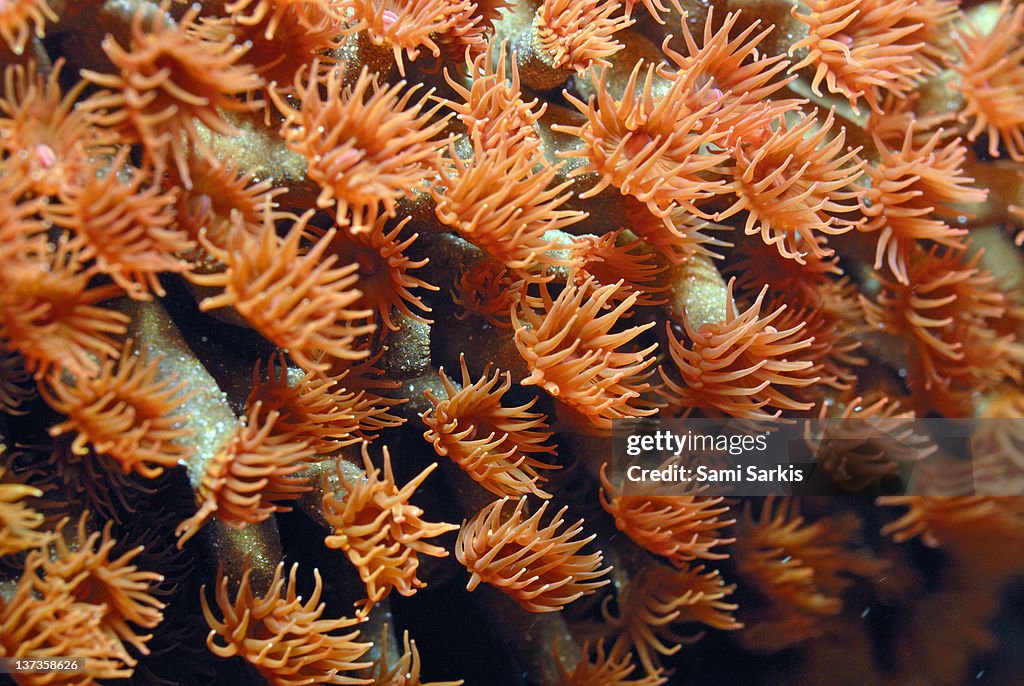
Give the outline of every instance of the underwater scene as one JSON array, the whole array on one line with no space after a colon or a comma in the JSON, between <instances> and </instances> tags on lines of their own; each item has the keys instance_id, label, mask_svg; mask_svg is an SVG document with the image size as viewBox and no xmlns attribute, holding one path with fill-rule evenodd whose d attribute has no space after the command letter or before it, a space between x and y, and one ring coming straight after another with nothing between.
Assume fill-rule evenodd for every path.
<instances>
[{"instance_id":1,"label":"underwater scene","mask_svg":"<svg viewBox=\"0 0 1024 686\"><path fill-rule=\"evenodd\" d=\"M955 0L0 0L0 684L500 686L1015 686L1024 683L1024 2Z\"/></svg>"}]
</instances>

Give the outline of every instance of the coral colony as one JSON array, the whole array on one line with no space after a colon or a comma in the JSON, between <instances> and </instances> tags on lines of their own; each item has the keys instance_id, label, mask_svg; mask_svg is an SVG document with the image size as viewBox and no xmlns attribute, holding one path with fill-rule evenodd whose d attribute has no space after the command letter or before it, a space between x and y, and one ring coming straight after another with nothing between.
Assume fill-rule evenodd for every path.
<instances>
[{"instance_id":1,"label":"coral colony","mask_svg":"<svg viewBox=\"0 0 1024 686\"><path fill-rule=\"evenodd\" d=\"M1024 3L958 0L499 0L0 0L0 656L18 684L448 684L602 686L688 683L1019 684L1020 645L1011 646L1024 554L1024 428L979 438L970 470L920 470L918 492L877 496L881 481L940 449L920 435L895 457L862 442L818 454L820 472L846 497L721 497L696 484L664 496L627 495L612 464L612 430L625 419L891 419L955 418L1024 419ZM974 479L986 494L957 495L957 478ZM24 666L75 657L78 670Z\"/></svg>"}]
</instances>

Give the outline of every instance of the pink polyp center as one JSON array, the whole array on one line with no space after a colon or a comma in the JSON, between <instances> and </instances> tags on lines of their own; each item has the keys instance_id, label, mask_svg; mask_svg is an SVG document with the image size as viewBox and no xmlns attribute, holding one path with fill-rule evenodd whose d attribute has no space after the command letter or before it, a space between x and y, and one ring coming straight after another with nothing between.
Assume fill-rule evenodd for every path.
<instances>
[{"instance_id":1,"label":"pink polyp center","mask_svg":"<svg viewBox=\"0 0 1024 686\"><path fill-rule=\"evenodd\" d=\"M338 153L334 160L334 165L339 168L344 169L348 169L359 161L361 157L361 153L357 149L349 148Z\"/></svg>"},{"instance_id":2,"label":"pink polyp center","mask_svg":"<svg viewBox=\"0 0 1024 686\"><path fill-rule=\"evenodd\" d=\"M762 124L757 128L749 132L745 132L742 138L743 142L756 146L760 146L765 143L772 132L770 125Z\"/></svg>"},{"instance_id":3,"label":"pink polyp center","mask_svg":"<svg viewBox=\"0 0 1024 686\"><path fill-rule=\"evenodd\" d=\"M41 166L47 169L52 168L57 160L56 154L52 148L44 144L40 144L35 147L34 151L36 162ZM5 0L0 0L0 9L3 9Z\"/></svg>"},{"instance_id":4,"label":"pink polyp center","mask_svg":"<svg viewBox=\"0 0 1024 686\"><path fill-rule=\"evenodd\" d=\"M696 90L696 107L701 108L714 104L718 104L718 106L714 107L711 113L720 109L720 102L724 93L715 83L715 76L710 73L702 73L697 76L694 86Z\"/></svg>"},{"instance_id":5,"label":"pink polyp center","mask_svg":"<svg viewBox=\"0 0 1024 686\"><path fill-rule=\"evenodd\" d=\"M717 112L721 107L721 101L724 95L723 91L717 88L713 87L702 91L700 102L701 107L711 105L715 105L711 112L712 113Z\"/></svg>"},{"instance_id":6,"label":"pink polyp center","mask_svg":"<svg viewBox=\"0 0 1024 686\"><path fill-rule=\"evenodd\" d=\"M361 251L356 258L359 268L360 273L365 276L371 276L376 274L380 268L380 261L379 256L373 253Z\"/></svg>"},{"instance_id":7,"label":"pink polyp center","mask_svg":"<svg viewBox=\"0 0 1024 686\"><path fill-rule=\"evenodd\" d=\"M635 157L649 145L652 141L651 136L644 132L634 132L625 144L625 151L629 157Z\"/></svg>"},{"instance_id":8,"label":"pink polyp center","mask_svg":"<svg viewBox=\"0 0 1024 686\"><path fill-rule=\"evenodd\" d=\"M189 205L190 209L194 215L205 216L212 211L213 205L211 197L205 193L196 197L190 198Z\"/></svg>"},{"instance_id":9,"label":"pink polyp center","mask_svg":"<svg viewBox=\"0 0 1024 686\"><path fill-rule=\"evenodd\" d=\"M393 10L383 10L381 17L382 24L385 31L390 29L398 22L398 16ZM4 0L0 0L1 3Z\"/></svg>"}]
</instances>

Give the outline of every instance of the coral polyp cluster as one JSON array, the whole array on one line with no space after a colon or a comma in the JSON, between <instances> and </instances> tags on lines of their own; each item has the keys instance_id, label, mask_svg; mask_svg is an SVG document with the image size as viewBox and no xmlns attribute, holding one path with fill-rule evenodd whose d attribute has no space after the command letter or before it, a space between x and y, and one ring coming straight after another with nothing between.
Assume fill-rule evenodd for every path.
<instances>
[{"instance_id":1,"label":"coral polyp cluster","mask_svg":"<svg viewBox=\"0 0 1024 686\"><path fill-rule=\"evenodd\" d=\"M837 673L878 684L1017 683L1022 615L1012 601L1024 572L1024 268L1024 6L1012 0L671 0L314 0L0 0L0 659L80 658L76 673L14 672L17 684L205 683L552 686L831 682ZM653 436L698 436L708 426L744 432L741 440L785 440L809 478L768 491L710 482L674 483L697 449L629 452ZM743 447L703 467L763 459Z\"/></svg>"}]
</instances>

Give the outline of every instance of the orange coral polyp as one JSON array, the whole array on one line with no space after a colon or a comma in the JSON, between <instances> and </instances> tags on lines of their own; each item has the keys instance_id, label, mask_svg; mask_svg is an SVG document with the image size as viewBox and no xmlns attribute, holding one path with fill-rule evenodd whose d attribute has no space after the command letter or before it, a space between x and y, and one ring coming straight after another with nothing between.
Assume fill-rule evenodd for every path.
<instances>
[{"instance_id":1,"label":"orange coral polyp","mask_svg":"<svg viewBox=\"0 0 1024 686\"><path fill-rule=\"evenodd\" d=\"M776 329L785 330L802 325L802 336L811 341L810 345L793 355L794 360L810 361L812 365L797 373L805 377L818 377L822 383L838 390L848 390L856 380L850 368L865 365L867 360L854 354L861 344L856 335L863 329L861 309L848 291L855 290L846 278L838 282L829 281L822 289L819 299L810 304L795 297L775 297L770 301L767 309L774 311L782 307L787 302L792 303L775 322ZM816 396L814 385L799 389L797 395L807 400Z\"/></svg>"},{"instance_id":2,"label":"orange coral polyp","mask_svg":"<svg viewBox=\"0 0 1024 686\"><path fill-rule=\"evenodd\" d=\"M915 127L912 122L907 128L900 149L891 149L876 137L875 144L881 159L865 168L870 184L859 200L861 212L869 220L857 230L878 234L874 267L877 271L885 264L900 283L908 283L908 265L914 242L924 240L953 248L966 248L960 237L967 233L966 229L955 229L940 217L955 215L957 203L984 203L989 191L972 187L974 179L963 174L962 167L968 154L958 138L943 145L944 131L939 129L921 146L914 144Z\"/></svg>"},{"instance_id":3,"label":"orange coral polyp","mask_svg":"<svg viewBox=\"0 0 1024 686\"><path fill-rule=\"evenodd\" d=\"M356 309L363 293L356 289L358 264L336 267L337 257L327 254L335 232L329 231L307 252L301 245L312 210L296 221L283 239L278 237L272 213L268 205L264 212L263 225L255 238L245 231L244 218L237 214L233 216L234 227L229 239L229 249L221 250L208 241L203 241L205 249L227 266L226 272L203 275L193 274L189 278L197 284L224 288L223 294L202 300L200 307L204 311L231 306L266 338L287 351L295 362L308 371L324 372L330 364L318 355L321 351L331 357L343 360L358 360L368 356L370 351L355 349L356 338L372 333L377 327L367 319L372 316L372 310Z\"/></svg>"},{"instance_id":4,"label":"orange coral polyp","mask_svg":"<svg viewBox=\"0 0 1024 686\"><path fill-rule=\"evenodd\" d=\"M662 392L671 407L687 412L697 409L717 411L736 418L767 421L778 418L783 410L806 411L814 404L797 401L784 393L783 388L808 386L819 380L803 374L813 363L798 357L798 352L812 345L812 340L801 337L803 323L779 332L772 325L784 311L786 305L762 317L761 308L768 289L766 285L748 310L739 313L733 300L734 279L729 282L726 299L726 319L719 323L707 323L694 330L688 318L684 318L685 333L690 345L676 338L669 323L666 327L670 358L684 383L679 384L661 367L661 374L666 385Z\"/></svg>"},{"instance_id":5,"label":"orange coral polyp","mask_svg":"<svg viewBox=\"0 0 1024 686\"><path fill-rule=\"evenodd\" d=\"M830 111L824 122L816 128L816 115L805 115L792 127L781 120L777 129L761 144L748 146L741 137L733 149L734 163L728 172L732 179L728 187L738 198L729 208L716 214L716 221L730 217L743 209L748 212L744 228L746 235L759 234L767 244L776 246L781 255L801 263L805 262L804 253L810 252L816 257L827 257L834 252L820 245L817 234L838 235L851 230L856 222L836 216L855 211L856 203L843 203L857 198L859 193L849 186L859 178L863 163L856 160L857 149L843 153L845 129L830 139L828 133L834 121L834 112Z\"/></svg>"},{"instance_id":6,"label":"orange coral polyp","mask_svg":"<svg viewBox=\"0 0 1024 686\"><path fill-rule=\"evenodd\" d=\"M624 89L623 98L616 100L605 85L606 70L599 71L597 93L585 103L566 92L566 99L588 119L579 126L554 125L553 130L579 137L584 143L579 149L557 152L562 157L582 159L585 163L572 170L573 177L595 171L601 175L600 182L580 195L591 198L610 186L664 211L678 204L696 213L693 203L723 192L724 182L714 176L729 154L709 148L727 136L729 132L718 130L709 115L720 106L714 99L695 110L687 104L694 99L694 85L691 78L678 78L666 93L655 97L653 89L656 68L652 64L644 71L642 62L637 62ZM709 82L695 92L707 94L712 86Z\"/></svg>"},{"instance_id":7,"label":"orange coral polyp","mask_svg":"<svg viewBox=\"0 0 1024 686\"><path fill-rule=\"evenodd\" d=\"M277 197L286 192L285 188L275 188L270 180L257 181L253 172L243 170L232 163L203 159L201 163L191 166L192 188L178 193L174 226L185 233L192 241L199 243L201 234L219 250L228 250L231 234L235 229L252 236L258 236L264 221L264 210L270 208L272 220L295 218L290 214L277 210ZM190 260L200 261L194 254L189 254ZM237 224L233 218L236 214L239 218Z\"/></svg>"},{"instance_id":8,"label":"orange coral polyp","mask_svg":"<svg viewBox=\"0 0 1024 686\"><path fill-rule=\"evenodd\" d=\"M961 544L972 539L984 539L988 538L1019 541L1024 539L1024 512L1020 498L1013 496L885 496L878 499L878 504L885 506L904 506L908 508L904 515L882 527L882 534L890 536L897 542L902 543L919 536L928 547L939 547L950 543Z\"/></svg>"},{"instance_id":9,"label":"orange coral polyp","mask_svg":"<svg viewBox=\"0 0 1024 686\"><path fill-rule=\"evenodd\" d=\"M211 609L204 585L200 595L203 615L210 629L206 643L211 652L222 658L240 656L275 686L304 686L310 684L368 684L368 680L342 674L370 667L372 663L360 660L372 644L358 642L359 632L336 633L356 626L359 620L342 617L335 619L322 618L326 605L321 601L323 586L318 570L314 570L315 587L308 600L304 601L298 594L296 579L299 564L293 564L286 581L282 574L284 563L278 564L266 593L258 595L251 583L252 566L247 560L238 588L233 597L229 589L230 579L219 569L215 597L222 618L218 619Z\"/></svg>"},{"instance_id":10,"label":"orange coral polyp","mask_svg":"<svg viewBox=\"0 0 1024 686\"><path fill-rule=\"evenodd\" d=\"M995 157L1000 157L1000 145L1004 146L1012 159L1024 163L1024 41L1020 38L1024 27L1024 5L1003 1L991 34L985 35L968 21L962 30L952 36L962 59L951 66L960 75L960 83L952 85L964 95L965 105L958 118L963 123L972 122L966 138L973 143L984 132L988 137L988 153Z\"/></svg>"},{"instance_id":11,"label":"orange coral polyp","mask_svg":"<svg viewBox=\"0 0 1024 686\"><path fill-rule=\"evenodd\" d=\"M928 436L916 433L913 429L914 411L902 411L900 402L884 395L871 403L858 395L840 407L833 403L823 403L818 416L822 419L832 419L819 442L805 436L805 441L824 473L841 488L849 492L857 492L880 482L888 475L897 473L900 463L908 463L924 459L939 449ZM880 439L865 435L863 419L883 419L887 436Z\"/></svg>"},{"instance_id":12,"label":"orange coral polyp","mask_svg":"<svg viewBox=\"0 0 1024 686\"><path fill-rule=\"evenodd\" d=\"M450 30L437 36L439 42L448 59L458 62L464 58L469 62L491 51L496 24L502 16L502 10L511 10L513 4L512 0L471 0L464 4L464 9L456 15L455 21Z\"/></svg>"},{"instance_id":13,"label":"orange coral polyp","mask_svg":"<svg viewBox=\"0 0 1024 686\"><path fill-rule=\"evenodd\" d=\"M561 262L547 252L561 244L545 236L547 232L565 229L586 218L586 213L559 208L571 197L571 181L556 182L561 166L539 165L535 151L504 138L497 148L486 148L481 138L475 136L473 158L468 162L461 161L452 150L453 173L445 182L445 188L432 191L436 200L436 214L439 220L509 269L528 277L539 268Z\"/></svg>"},{"instance_id":14,"label":"orange coral polyp","mask_svg":"<svg viewBox=\"0 0 1024 686\"><path fill-rule=\"evenodd\" d=\"M312 488L297 473L306 467L306 461L314 457L314 452L307 442L296 438L292 433L275 433L275 425L280 413L271 412L263 416L261 405L257 400L248 410L248 414L240 419L234 433L206 465L196 495L198 508L195 514L180 523L175 531L179 548L199 531L204 522L212 515L226 525L237 529L266 520L276 512L289 512L291 508L274 501L293 501Z\"/></svg>"},{"instance_id":15,"label":"orange coral polyp","mask_svg":"<svg viewBox=\"0 0 1024 686\"><path fill-rule=\"evenodd\" d=\"M860 295L868 323L885 326L892 333L908 335L915 351L912 362L918 373L910 380L922 384L927 391L936 386L935 397L943 395L942 387L952 378L969 378L978 373L1013 374L1013 363L1008 356L999 354L993 345L996 334L993 325L1006 311L1005 297L996 287L993 275L979 266L983 250L969 256L964 250L934 247L927 253L919 249L908 259L907 284L881 277L882 288L875 303Z\"/></svg>"},{"instance_id":16,"label":"orange coral polyp","mask_svg":"<svg viewBox=\"0 0 1024 686\"><path fill-rule=\"evenodd\" d=\"M857 519L852 517L824 519L809 523L799 513L797 499L782 502L776 507L776 497L768 496L764 501L760 517L755 519L749 502L744 512L743 523L734 550L737 572L749 583L766 597L797 612L814 616L836 615L842 610L844 591L852 585L854 576L871 576L884 570L887 565L868 554L854 549L855 535L859 526Z\"/></svg>"},{"instance_id":17,"label":"orange coral polyp","mask_svg":"<svg viewBox=\"0 0 1024 686\"><path fill-rule=\"evenodd\" d=\"M526 287L525 282L515 280L505 267L495 260L488 260L482 264L463 272L451 293L453 303L464 310L455 314L457 319L463 320L472 315L483 319L492 326L503 328L513 328L509 313Z\"/></svg>"},{"instance_id":18,"label":"orange coral polyp","mask_svg":"<svg viewBox=\"0 0 1024 686\"><path fill-rule=\"evenodd\" d=\"M531 372L520 384L537 385L587 419L596 431L610 430L613 419L654 415L655 410L645 407L639 398L650 386L644 381L651 372L645 372L656 360L651 356L657 345L633 351L626 348L642 333L653 326L653 322L613 332L615 326L635 304L638 296L634 292L616 303L613 298L620 284L597 287L590 278L578 287L567 285L555 300L551 297L546 286L541 287L541 311L522 303L512 311L516 346Z\"/></svg>"},{"instance_id":19,"label":"orange coral polyp","mask_svg":"<svg viewBox=\"0 0 1024 686\"><path fill-rule=\"evenodd\" d=\"M354 230L366 230L373 226L382 205L386 216L396 216L396 202L402 198L411 198L416 190L426 192L430 182L436 178L447 139L436 139L444 130L449 116L434 118L443 104L426 107L429 94L418 100L413 99L420 87L405 88L405 81L392 85L380 84L377 74L364 67L353 84L346 86L340 69L330 69L325 76L320 73L318 63L314 63L305 77L302 71L296 78L294 88L302 107L297 108L277 91L271 92L274 103L286 118L280 131L289 148L304 156L308 162L307 175L322 188L316 204L321 208L333 208L339 223L347 223L349 211Z\"/></svg>"},{"instance_id":20,"label":"orange coral polyp","mask_svg":"<svg viewBox=\"0 0 1024 686\"><path fill-rule=\"evenodd\" d=\"M115 135L91 124L90 117L75 105L87 83L80 81L64 94L59 83L65 63L62 59L56 61L49 75L40 74L34 62L30 62L27 68L19 65L8 67L4 74L4 94L0 101L0 154L8 166L5 173L22 177L37 195L57 195L61 189L81 183L91 172L90 158L111 153Z\"/></svg>"},{"instance_id":21,"label":"orange coral polyp","mask_svg":"<svg viewBox=\"0 0 1024 686\"><path fill-rule=\"evenodd\" d=\"M423 436L433 444L436 452L453 460L475 481L495 495L516 497L530 493L545 498L551 496L539 488L538 484L546 480L537 470L558 469L557 465L548 464L533 457L538 454L555 455L555 447L549 443L552 434L547 429L545 414L529 411L536 402L536 398L521 406L504 407L500 401L512 388L511 375L506 371L502 384L498 385L501 374L497 372L490 376L487 371L474 383L462 355L460 359L462 375L462 389L457 389L441 368L440 376L447 398L438 398L429 390L424 392L434 407L421 415L428 429Z\"/></svg>"},{"instance_id":22,"label":"orange coral polyp","mask_svg":"<svg viewBox=\"0 0 1024 686\"><path fill-rule=\"evenodd\" d=\"M153 634L141 634L138 629L154 629L162 622L165 604L153 595L165 578L158 573L141 570L130 562L144 551L143 545L136 547L115 558L112 554L117 541L111 536L112 523L108 522L101 532L88 533L87 514L80 517L75 533L76 547L72 549L61 534L55 537L51 555L43 557L41 566L44 576L32 578L37 591L45 598L54 586L64 585L79 602L105 607L101 627L113 640L129 644L142 655L149 655L147 645ZM128 665L134 665L136 660L123 650L121 657Z\"/></svg>"},{"instance_id":23,"label":"orange coral polyp","mask_svg":"<svg viewBox=\"0 0 1024 686\"><path fill-rule=\"evenodd\" d=\"M855 112L862 97L874 111L881 111L880 101L886 92L904 95L914 89L925 73L936 73L938 68L928 55L933 54L920 39L924 24L917 10L918 0L800 0L810 9L810 14L801 14L795 5L791 12L795 19L807 25L809 32L807 37L792 44L789 50L790 56L803 48L808 51L805 57L790 68L791 73L809 66L814 72L810 89L817 95L821 96L820 85L824 81L829 91L847 97Z\"/></svg>"},{"instance_id":24,"label":"orange coral polyp","mask_svg":"<svg viewBox=\"0 0 1024 686\"><path fill-rule=\"evenodd\" d=\"M164 11L167 5L165 1L150 22L143 7L137 10L131 23L130 45L125 49L111 34L103 40L103 50L118 72L112 75L83 69L83 78L104 89L84 102L86 110L95 113L96 123L116 129L129 141L142 143L148 160L162 172L168 153L186 189L192 185L187 164L188 144L205 150L197 121L216 133L230 136L237 132L221 113L247 111L259 106L234 97L247 94L262 87L262 80L249 65L239 63L245 51L226 39L218 42L203 40L195 33L200 6L191 7L178 23L171 20Z\"/></svg>"},{"instance_id":25,"label":"orange coral polyp","mask_svg":"<svg viewBox=\"0 0 1024 686\"><path fill-rule=\"evenodd\" d=\"M166 294L158 278L161 273L183 273L189 269L188 263L175 257L175 253L192 249L196 245L183 232L172 228L174 195L170 193L161 193L159 187L150 184L147 173L125 165L126 154L122 153L105 170L98 167L88 168L81 184L67 185L59 191L59 202L48 204L45 214L55 225L70 230L82 246L81 259L94 260L100 272L109 275L131 298L147 300L154 294L162 297Z\"/></svg>"},{"instance_id":26,"label":"orange coral polyp","mask_svg":"<svg viewBox=\"0 0 1024 686\"><path fill-rule=\"evenodd\" d=\"M375 604L385 598L394 590L404 596L410 596L426 585L417 575L419 556L446 557L449 551L426 541L458 528L455 524L425 522L422 518L423 511L408 501L437 465L433 463L400 489L396 484L387 447L383 448L384 462L383 473L372 464L366 442L361 448L366 478L350 482L338 467L338 475L342 486L347 492L344 496L332 494L326 485L322 503L324 516L333 533L324 539L328 547L342 549L357 569L366 586L367 598L359 603L361 616L365 616Z\"/></svg>"},{"instance_id":27,"label":"orange coral polyp","mask_svg":"<svg viewBox=\"0 0 1024 686\"><path fill-rule=\"evenodd\" d=\"M469 140L479 138L484 149L495 149L505 140L537 147L541 143L535 127L547 108L547 103L537 106L538 98L526 103L523 99L515 53L513 53L510 67L506 66L507 53L504 43L499 49L496 61L490 50L485 52L471 61L467 52L466 70L473 80L468 87L444 70L445 80L459 97L460 101L444 100L446 105L466 127Z\"/></svg>"},{"instance_id":28,"label":"orange coral polyp","mask_svg":"<svg viewBox=\"0 0 1024 686\"><path fill-rule=\"evenodd\" d=\"M45 25L47 21L52 22L58 21L58 16L45 0L5 0L0 6L0 36L15 55L21 55L31 37L41 39L45 37Z\"/></svg>"},{"instance_id":29,"label":"orange coral polyp","mask_svg":"<svg viewBox=\"0 0 1024 686\"><path fill-rule=\"evenodd\" d=\"M710 111L711 116L719 120L718 126L720 130L749 127L759 118L765 119L761 126L767 125L767 120L797 106L801 101L774 99L770 97L797 77L775 78L790 64L782 55L770 56L758 50L758 45L773 31L772 26L752 36L760 23L759 19L749 24L733 38L728 37L741 15L740 11L727 14L721 27L715 30L713 6L709 11L699 47L684 18L680 25L687 52L686 56L671 48L669 39L665 40L662 47L664 53L675 66L675 74L667 69L659 69L667 78L688 80L693 83L692 90L693 106L697 109L708 103L701 101L708 99L719 100L719 109ZM763 103L770 105L760 114L755 106Z\"/></svg>"},{"instance_id":30,"label":"orange coral polyp","mask_svg":"<svg viewBox=\"0 0 1024 686\"><path fill-rule=\"evenodd\" d=\"M628 585L620 592L617 615L610 611L610 598L606 598L602 605L602 614L610 629L618 635L612 652L622 652L633 646L646 673L650 676L662 674L659 656L671 656L678 652L684 643L693 643L700 635L688 637L679 635L670 625L697 622L721 630L735 630L744 627L730 614L738 608L736 604L725 602L724 598L735 590L736 585L726 585L719 572L714 570L705 572L704 565L677 570L657 565L632 578Z\"/></svg>"},{"instance_id":31,"label":"orange coral polyp","mask_svg":"<svg viewBox=\"0 0 1024 686\"><path fill-rule=\"evenodd\" d=\"M467 523L463 524L456 543L456 557L472 574L466 588L472 592L482 581L495 586L511 597L527 612L554 612L609 583L608 579L599 580L608 574L610 568L600 568L602 553L584 554L578 552L595 537L575 538L583 531L582 520L560 532L566 508L562 508L546 526L541 525L548 503L544 503L532 516L524 519L527 496L518 499L510 515L503 512L509 498L497 500L481 510Z\"/></svg>"},{"instance_id":32,"label":"orange coral polyp","mask_svg":"<svg viewBox=\"0 0 1024 686\"><path fill-rule=\"evenodd\" d=\"M45 595L41 597L36 588L44 558L39 551L32 551L26 558L23 573L9 599L0 601L0 652L8 658L55 659L72 655L82 660L87 679L118 680L131 678L133 670L123 659L126 655L124 646L101 628L106 607L78 601L66 584L52 584L45 588ZM42 675L45 680L37 679L39 675L27 674L25 681L34 685L52 683L51 674Z\"/></svg>"},{"instance_id":33,"label":"orange coral polyp","mask_svg":"<svg viewBox=\"0 0 1024 686\"><path fill-rule=\"evenodd\" d=\"M177 440L192 434L184 425L185 415L180 412L188 398L187 383L161 374L159 359L150 360L134 355L127 343L118 361L105 360L95 378L80 377L71 383L56 375L50 377L48 384L40 386L41 396L55 409L67 415L67 419L51 427L50 433L54 438L67 434L75 434L70 450L75 456L89 455L89 445L98 454L111 456L126 474L133 471L147 478L156 478L167 468L173 468L188 455L188 450Z\"/></svg>"},{"instance_id":34,"label":"orange coral polyp","mask_svg":"<svg viewBox=\"0 0 1024 686\"><path fill-rule=\"evenodd\" d=\"M614 494L613 486L607 476L607 462L601 466L600 477L602 486L599 496L602 507L614 518L616 527L649 552L665 557L676 566L681 568L688 562L698 558L712 560L728 559L728 553L716 552L715 548L733 543L736 539L717 536L720 530L735 523L735 519L727 519L730 509L724 502L724 498L695 494L650 497Z\"/></svg>"},{"instance_id":35,"label":"orange coral polyp","mask_svg":"<svg viewBox=\"0 0 1024 686\"><path fill-rule=\"evenodd\" d=\"M624 45L614 38L615 33L630 26L633 22L627 15L613 16L622 5L614 0L543 0L534 17L533 28L539 45L547 54L553 67L575 70L580 75L590 66L609 66L607 59L623 49Z\"/></svg>"},{"instance_id":36,"label":"orange coral polyp","mask_svg":"<svg viewBox=\"0 0 1024 686\"><path fill-rule=\"evenodd\" d=\"M665 682L660 674L648 675L634 679L630 677L636 669L631 653L612 649L606 649L603 641L599 641L596 647L592 651L588 640L581 647L581 657L573 670L569 672L560 658L556 664L559 672L557 686L662 686ZM557 656L557 643L554 650Z\"/></svg>"},{"instance_id":37,"label":"orange coral polyp","mask_svg":"<svg viewBox=\"0 0 1024 686\"><path fill-rule=\"evenodd\" d=\"M101 302L123 294L117 286L110 284L93 287L88 286L95 271L84 266L80 249L61 239L44 254L30 259L6 262L0 276L0 339L10 348L20 353L27 367L39 379L44 377L54 368L60 368L78 376L89 377L99 373L101 359L118 356L119 346L112 337L125 333L128 317L122 313L98 306Z\"/></svg>"},{"instance_id":38,"label":"orange coral polyp","mask_svg":"<svg viewBox=\"0 0 1024 686\"><path fill-rule=\"evenodd\" d=\"M593 277L595 286L604 286L618 283L622 284L614 291L613 301L620 300L632 294L637 294L635 305L640 308L666 303L665 298L658 295L668 290L669 286L663 274L667 268L646 247L641 240L626 241L621 239L623 228L600 236L585 235L577 237L570 252L573 260L570 270L570 279L578 285Z\"/></svg>"},{"instance_id":39,"label":"orange coral polyp","mask_svg":"<svg viewBox=\"0 0 1024 686\"><path fill-rule=\"evenodd\" d=\"M253 0L239 0L224 7L229 19L204 20L201 32L209 38L211 33L233 32L235 43L251 45L243 60L253 65L259 75L271 84L290 85L299 71L315 59L331 62L330 51L342 47L341 37L347 33L342 11L333 0L258 0L253 8ZM245 10L251 10L251 14L245 15Z\"/></svg>"},{"instance_id":40,"label":"orange coral polyp","mask_svg":"<svg viewBox=\"0 0 1024 686\"><path fill-rule=\"evenodd\" d=\"M357 435L361 413L358 407L359 395L343 387L340 383L345 375L326 377L307 372L297 379L291 379L283 353L279 352L269 358L266 364L266 380L261 370L262 364L258 360L253 371L252 388L245 404L251 408L259 404L261 413L278 413L274 431L279 435L291 435L297 440L308 442L317 455L331 455L343 447L362 441Z\"/></svg>"},{"instance_id":41,"label":"orange coral polyp","mask_svg":"<svg viewBox=\"0 0 1024 686\"><path fill-rule=\"evenodd\" d=\"M356 23L349 29L353 31L365 29L370 40L377 45L390 45L401 75L405 75L404 51L410 61L415 61L424 47L435 57L440 56L440 49L432 34L444 34L464 22L464 15L474 7L466 0L343 0L342 7L352 15Z\"/></svg>"},{"instance_id":42,"label":"orange coral polyp","mask_svg":"<svg viewBox=\"0 0 1024 686\"><path fill-rule=\"evenodd\" d=\"M359 287L364 293L357 306L373 310L384 327L395 332L402 325L393 318L393 310L413 320L425 323L432 323L418 313L431 311L414 291L420 289L437 292L437 287L415 276L410 272L428 265L429 259L413 260L404 253L420 236L416 232L403 240L400 235L411 218L407 217L388 232L385 227L385 218L381 216L369 231L359 227L340 226L331 243L330 252L343 259L358 265Z\"/></svg>"}]
</instances>

